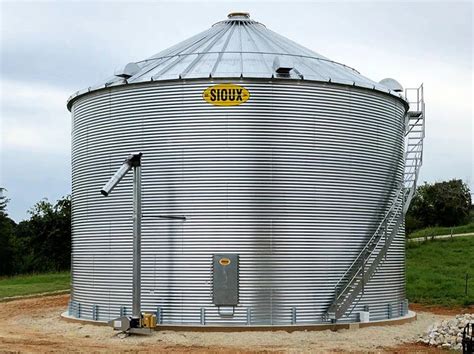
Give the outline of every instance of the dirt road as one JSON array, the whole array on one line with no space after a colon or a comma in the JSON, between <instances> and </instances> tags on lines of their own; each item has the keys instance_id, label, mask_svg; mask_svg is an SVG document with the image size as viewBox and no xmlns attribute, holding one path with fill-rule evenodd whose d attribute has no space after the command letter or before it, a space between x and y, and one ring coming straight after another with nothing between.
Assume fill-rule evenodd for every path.
<instances>
[{"instance_id":1,"label":"dirt road","mask_svg":"<svg viewBox=\"0 0 474 354\"><path fill-rule=\"evenodd\" d=\"M415 351L422 352L439 352L435 349L431 349L414 344L419 335L427 329L432 323L447 318L443 315L420 312L417 321L407 324L395 326L375 327L353 330L341 330L337 332L325 331L300 331L289 333L281 331L275 332L237 332L223 333L162 331L146 337L133 336L121 339L109 327L67 322L60 318L60 314L67 307L68 295L51 296L0 303L0 352L130 352L135 353L158 352L178 352L182 353L193 352L201 353L216 352L228 353L267 352L337 352L345 351L362 352L388 352L407 353Z\"/></svg>"}]
</instances>

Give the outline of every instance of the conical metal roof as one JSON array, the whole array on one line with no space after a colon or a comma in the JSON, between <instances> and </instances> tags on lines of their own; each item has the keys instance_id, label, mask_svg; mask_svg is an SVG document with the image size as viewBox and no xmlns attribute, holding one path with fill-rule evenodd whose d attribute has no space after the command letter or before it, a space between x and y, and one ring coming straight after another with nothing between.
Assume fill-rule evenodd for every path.
<instances>
[{"instance_id":1,"label":"conical metal roof","mask_svg":"<svg viewBox=\"0 0 474 354\"><path fill-rule=\"evenodd\" d=\"M319 81L357 86L385 92L401 97L399 93L393 91L381 84L364 77L356 70L343 64L331 60L288 39L268 29L262 24L251 19L248 13L229 13L228 19L214 24L211 28L156 54L149 58L135 63L129 63L124 68L106 80L85 90L79 91L69 98L69 106L74 98L82 94L105 87L135 83L165 80L205 78L278 78Z\"/></svg>"}]
</instances>

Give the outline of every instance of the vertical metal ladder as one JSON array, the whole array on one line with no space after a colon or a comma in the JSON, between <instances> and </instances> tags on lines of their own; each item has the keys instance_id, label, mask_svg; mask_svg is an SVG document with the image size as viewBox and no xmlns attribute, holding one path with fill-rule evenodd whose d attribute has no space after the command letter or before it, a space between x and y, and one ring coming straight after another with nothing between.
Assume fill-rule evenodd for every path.
<instances>
[{"instance_id":1,"label":"vertical metal ladder","mask_svg":"<svg viewBox=\"0 0 474 354\"><path fill-rule=\"evenodd\" d=\"M409 88L405 90L405 97L409 104L409 109L405 117L405 166L403 182L393 198L390 206L374 232L355 259L337 282L334 289L334 297L332 302L323 317L325 321L330 320L334 322L343 317L356 299L364 294L365 287L378 268L383 263L392 242L398 233L415 191L420 168L422 164L423 150L423 141L425 134L425 107L423 91L423 85L417 88Z\"/></svg>"}]
</instances>

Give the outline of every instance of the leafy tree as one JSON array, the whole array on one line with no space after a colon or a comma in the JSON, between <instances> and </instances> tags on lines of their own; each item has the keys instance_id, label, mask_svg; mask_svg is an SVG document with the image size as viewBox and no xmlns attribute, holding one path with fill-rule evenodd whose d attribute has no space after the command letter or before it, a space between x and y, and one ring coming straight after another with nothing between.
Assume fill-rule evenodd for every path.
<instances>
[{"instance_id":1,"label":"leafy tree","mask_svg":"<svg viewBox=\"0 0 474 354\"><path fill-rule=\"evenodd\" d=\"M9 201L3 194L5 193L6 189L2 187L0 187L0 214L2 215L6 215L6 207Z\"/></svg>"},{"instance_id":2,"label":"leafy tree","mask_svg":"<svg viewBox=\"0 0 474 354\"><path fill-rule=\"evenodd\" d=\"M462 180L456 179L430 184L426 183L418 187L407 214L406 223L407 233L416 229L434 226L448 226L446 227L461 225L469 222L471 205L472 202L469 187Z\"/></svg>"},{"instance_id":3,"label":"leafy tree","mask_svg":"<svg viewBox=\"0 0 474 354\"><path fill-rule=\"evenodd\" d=\"M0 187L0 275L8 275L12 274L13 270L14 260L13 262L14 254L13 241L14 237L15 225L14 221L8 217L6 208L9 200L4 195L5 189Z\"/></svg>"},{"instance_id":4,"label":"leafy tree","mask_svg":"<svg viewBox=\"0 0 474 354\"><path fill-rule=\"evenodd\" d=\"M18 251L16 261L17 271L21 273L30 272L35 272L54 271L66 269L70 268L71 236L71 204L70 197L68 196L57 201L55 206L45 199L35 204L33 208L29 210L30 219L20 222L17 227L16 238L16 248Z\"/></svg>"}]
</instances>

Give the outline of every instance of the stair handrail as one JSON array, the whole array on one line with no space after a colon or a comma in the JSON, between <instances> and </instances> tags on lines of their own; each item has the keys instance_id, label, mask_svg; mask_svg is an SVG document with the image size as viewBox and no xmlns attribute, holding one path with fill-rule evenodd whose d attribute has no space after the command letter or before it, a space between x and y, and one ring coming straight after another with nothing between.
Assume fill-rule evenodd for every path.
<instances>
[{"instance_id":1,"label":"stair handrail","mask_svg":"<svg viewBox=\"0 0 474 354\"><path fill-rule=\"evenodd\" d=\"M341 282L345 279L348 274L359 261L363 255L365 255L366 250L369 244L371 244L378 234L382 226L385 225L385 222L394 209L397 204L399 197L404 194L405 187L402 186L398 191L396 195L393 200L392 204L389 210L385 214L383 218L379 224L376 230L372 235L370 239L366 242L364 246L361 250L356 258L347 269L340 278L338 282L335 284L334 288L336 289L335 298L336 300L338 298L340 293L344 292L351 282L357 276L358 272L355 272L354 277L350 278L347 285L340 291L337 290Z\"/></svg>"},{"instance_id":2,"label":"stair handrail","mask_svg":"<svg viewBox=\"0 0 474 354\"><path fill-rule=\"evenodd\" d=\"M337 315L340 311L340 307L344 305L346 298L340 303L338 303L340 297L345 294L347 289L353 286L355 279L360 275L360 281L355 287L355 289L359 288L363 290L365 286L367 276L371 277L381 260L377 261L377 258L380 257L380 253L388 251L387 250L387 242L391 241L388 237L387 231L385 231L385 237L380 237L372 250L368 252L366 257L354 273L354 276L348 280L346 286L340 291L336 291L335 297L332 303L326 312L326 316L333 312L336 319L341 317ZM393 211L392 217L389 224L395 226L399 221L402 209L403 209L403 201L398 198L394 203L396 207ZM386 244L379 248L379 254L375 255L375 258L372 258L377 248L382 241L383 239ZM394 233L398 232L399 228L398 226L390 231L390 238L392 238ZM371 272L366 274L366 266L367 268L367 272ZM371 258L373 262L369 262ZM383 249L385 246L385 251ZM362 270L362 274L360 274Z\"/></svg>"}]
</instances>

